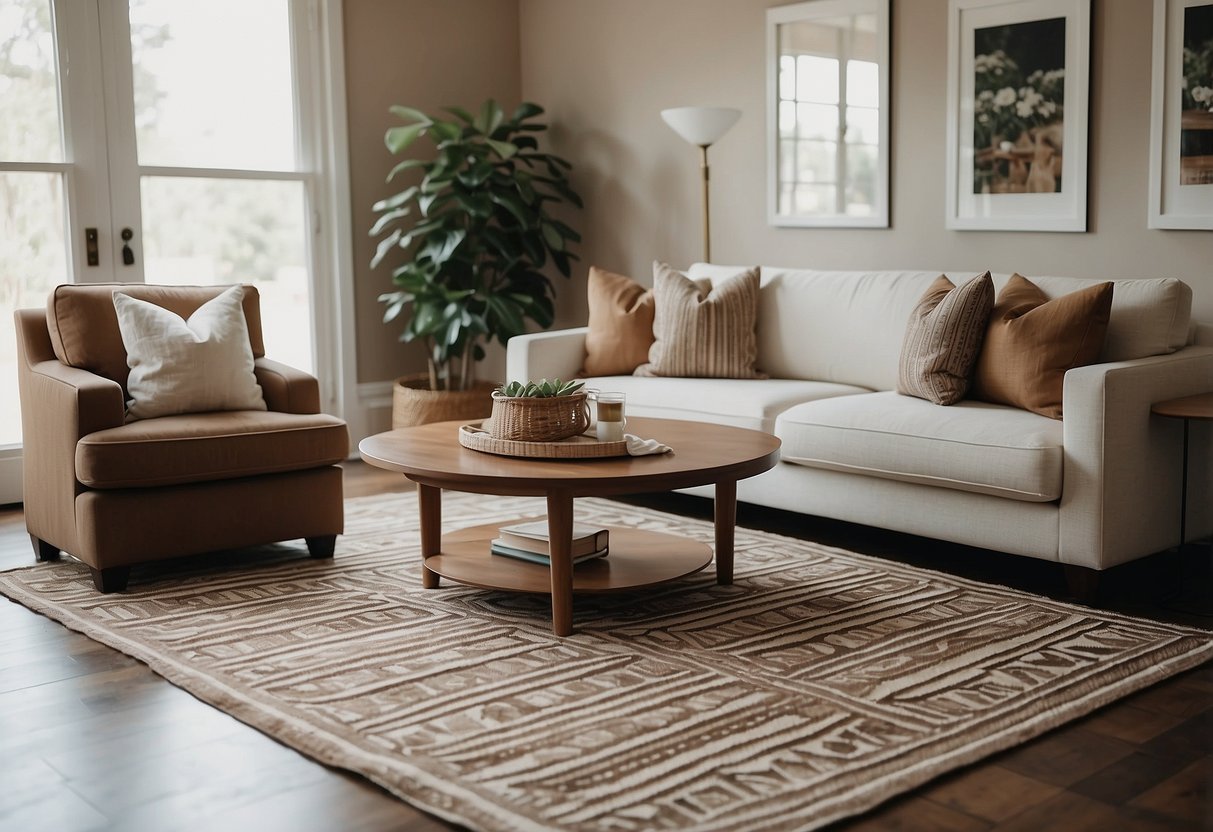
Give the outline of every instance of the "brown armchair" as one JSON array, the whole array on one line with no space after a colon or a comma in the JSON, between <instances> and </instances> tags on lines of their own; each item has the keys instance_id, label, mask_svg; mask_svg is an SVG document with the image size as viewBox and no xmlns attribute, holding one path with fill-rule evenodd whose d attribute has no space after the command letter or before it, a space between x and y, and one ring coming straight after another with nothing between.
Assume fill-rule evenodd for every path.
<instances>
[{"instance_id":1,"label":"brown armchair","mask_svg":"<svg viewBox=\"0 0 1213 832\"><path fill-rule=\"evenodd\" d=\"M24 443L24 493L26 522L37 560L54 560L65 550L89 566L99 592L121 591L126 587L131 565L192 554L304 538L312 557L331 557L343 524L341 463L350 448L345 422L320 412L318 382L312 376L264 358L257 290L247 285L243 304L259 382L268 410L200 413L124 422L126 357L112 300L114 284L62 285L52 293L46 310L17 310L18 369ZM227 288L132 285L122 285L123 292L186 316Z\"/></svg>"}]
</instances>

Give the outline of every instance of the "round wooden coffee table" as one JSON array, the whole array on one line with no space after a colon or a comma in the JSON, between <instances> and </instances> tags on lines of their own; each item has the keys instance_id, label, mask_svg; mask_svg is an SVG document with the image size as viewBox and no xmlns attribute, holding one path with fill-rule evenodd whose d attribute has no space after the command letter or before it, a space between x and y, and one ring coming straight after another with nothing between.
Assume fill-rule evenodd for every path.
<instances>
[{"instance_id":1,"label":"round wooden coffee table","mask_svg":"<svg viewBox=\"0 0 1213 832\"><path fill-rule=\"evenodd\" d=\"M675 451L660 455L590 459L525 459L495 455L465 448L457 442L458 420L400 429L365 438L358 447L366 463L403 474L418 485L424 587L437 588L441 576L467 585L523 592L551 593L554 633L563 636L572 633L572 599L574 592L604 592L626 590L674 580L704 568L712 559L712 548L679 536L622 528L610 528L610 555L572 567L570 554L574 498L663 491L710 484L715 484L715 558L718 584L732 583L737 481L767 471L778 462L780 440L765 432L687 421L628 418L628 432L670 445ZM551 568L491 555L488 547L500 524L476 526L443 536L441 532L441 489L498 495L546 497Z\"/></svg>"}]
</instances>

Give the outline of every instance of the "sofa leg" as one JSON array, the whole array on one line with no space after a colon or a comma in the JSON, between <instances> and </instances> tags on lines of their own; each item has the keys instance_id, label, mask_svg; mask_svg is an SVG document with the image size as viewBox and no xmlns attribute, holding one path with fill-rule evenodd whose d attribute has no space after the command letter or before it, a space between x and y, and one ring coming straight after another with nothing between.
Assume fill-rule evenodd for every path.
<instances>
[{"instance_id":1,"label":"sofa leg","mask_svg":"<svg viewBox=\"0 0 1213 832\"><path fill-rule=\"evenodd\" d=\"M30 535L31 542L34 550L36 561L43 562L59 560L60 556L60 549L45 541L40 539L33 535Z\"/></svg>"},{"instance_id":2,"label":"sofa leg","mask_svg":"<svg viewBox=\"0 0 1213 832\"><path fill-rule=\"evenodd\" d=\"M89 567L95 588L102 593L109 593L122 592L127 588L130 572L130 566L123 566L100 569Z\"/></svg>"},{"instance_id":3,"label":"sofa leg","mask_svg":"<svg viewBox=\"0 0 1213 832\"><path fill-rule=\"evenodd\" d=\"M1070 564L1063 564L1063 568L1067 587L1070 594L1080 603L1093 607L1098 601L1101 571Z\"/></svg>"},{"instance_id":4,"label":"sofa leg","mask_svg":"<svg viewBox=\"0 0 1213 832\"><path fill-rule=\"evenodd\" d=\"M336 535L329 535L327 536L313 537L305 538L305 539L311 558L322 559L334 558L335 549Z\"/></svg>"}]
</instances>

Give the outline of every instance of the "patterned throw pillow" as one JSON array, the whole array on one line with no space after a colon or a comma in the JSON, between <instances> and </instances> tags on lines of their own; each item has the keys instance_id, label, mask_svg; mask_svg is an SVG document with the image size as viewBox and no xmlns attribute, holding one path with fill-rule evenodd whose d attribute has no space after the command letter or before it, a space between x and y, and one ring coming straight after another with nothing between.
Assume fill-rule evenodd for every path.
<instances>
[{"instance_id":1,"label":"patterned throw pillow","mask_svg":"<svg viewBox=\"0 0 1213 832\"><path fill-rule=\"evenodd\" d=\"M998 295L974 377L973 398L1020 407L1056 419L1062 418L1063 375L1070 369L1094 363L1100 354L1108 325L1113 294L1113 283L1107 282L1051 299L1039 287L1015 273Z\"/></svg>"},{"instance_id":2,"label":"patterned throw pillow","mask_svg":"<svg viewBox=\"0 0 1213 832\"><path fill-rule=\"evenodd\" d=\"M984 339L994 301L994 290L991 275L987 271L957 287L943 274L933 282L911 314L901 349L897 392L925 399L939 405L952 405L964 398Z\"/></svg>"},{"instance_id":3,"label":"patterned throw pillow","mask_svg":"<svg viewBox=\"0 0 1213 832\"><path fill-rule=\"evenodd\" d=\"M654 293L630 278L591 266L587 286L587 296L589 317L586 341L586 357L582 375L588 376L630 375L637 367L647 361L650 348L654 340Z\"/></svg>"},{"instance_id":4,"label":"patterned throw pillow","mask_svg":"<svg viewBox=\"0 0 1213 832\"><path fill-rule=\"evenodd\" d=\"M655 299L654 342L649 352L649 362L637 368L634 375L653 376L754 379L767 377L756 369L757 348L756 327L760 270L756 267L709 286L705 281L694 281L665 264L654 262L654 291Z\"/></svg>"}]
</instances>

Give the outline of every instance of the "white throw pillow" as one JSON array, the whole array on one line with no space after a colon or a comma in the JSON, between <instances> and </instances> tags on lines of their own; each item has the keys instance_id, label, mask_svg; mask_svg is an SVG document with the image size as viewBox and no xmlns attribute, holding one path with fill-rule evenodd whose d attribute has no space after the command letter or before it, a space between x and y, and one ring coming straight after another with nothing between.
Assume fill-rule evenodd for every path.
<instances>
[{"instance_id":1,"label":"white throw pillow","mask_svg":"<svg viewBox=\"0 0 1213 832\"><path fill-rule=\"evenodd\" d=\"M115 291L113 299L129 368L127 419L133 420L193 412L267 409L254 373L254 360L242 304L244 289L237 284L201 306L187 320L155 304Z\"/></svg>"}]
</instances>

